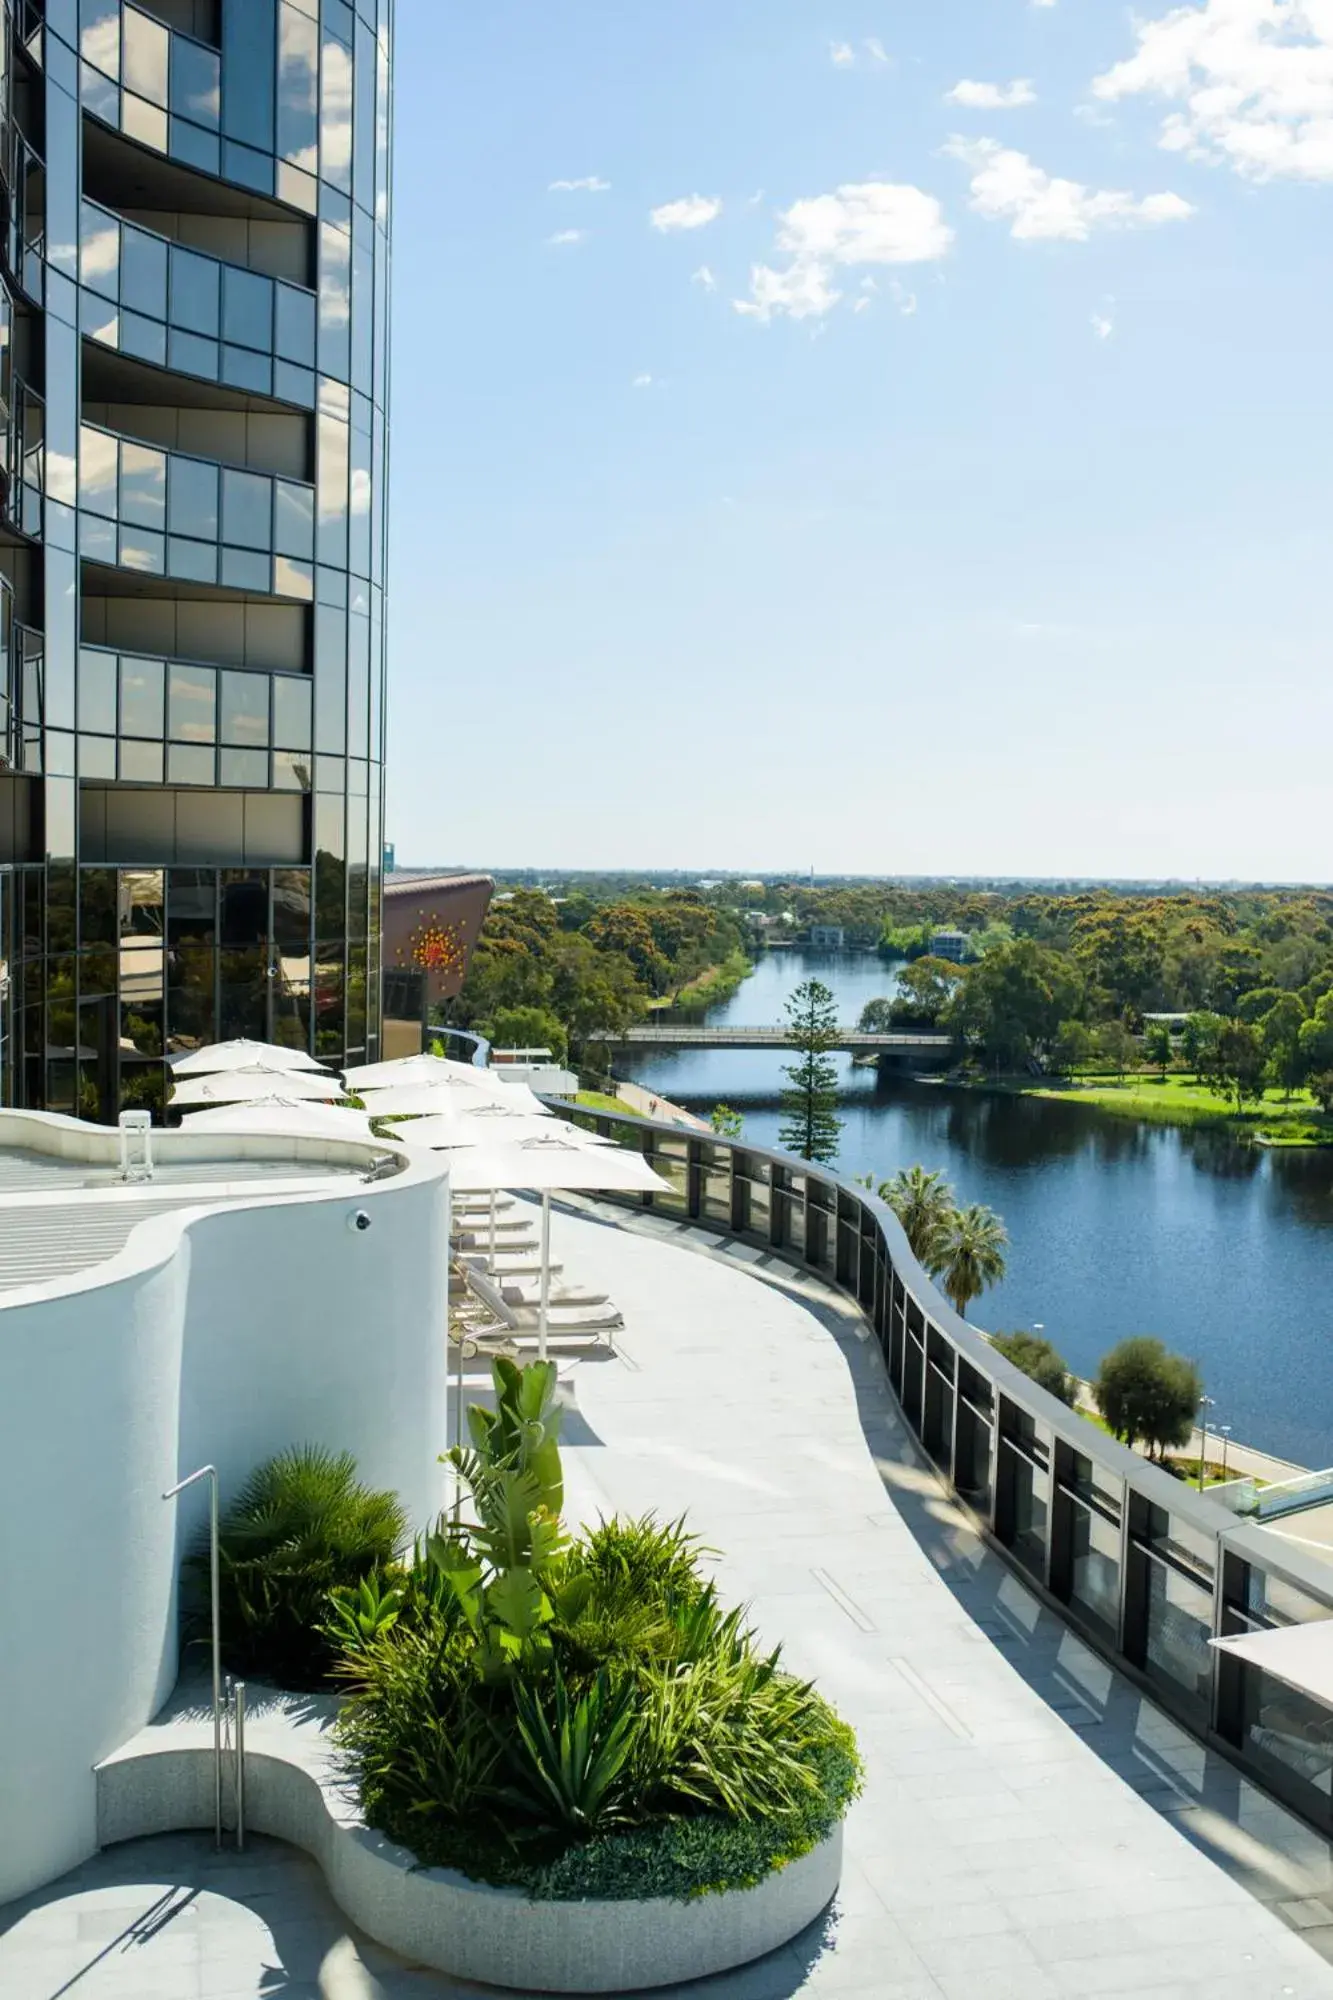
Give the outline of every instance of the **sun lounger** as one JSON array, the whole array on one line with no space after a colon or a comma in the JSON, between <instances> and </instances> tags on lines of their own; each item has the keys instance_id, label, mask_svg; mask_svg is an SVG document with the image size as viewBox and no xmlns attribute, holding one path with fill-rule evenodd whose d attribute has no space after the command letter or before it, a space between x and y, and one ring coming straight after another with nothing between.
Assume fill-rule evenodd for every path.
<instances>
[{"instance_id":1,"label":"sun lounger","mask_svg":"<svg viewBox=\"0 0 1333 2000\"><path fill-rule=\"evenodd\" d=\"M608 1336L623 1325L623 1314L609 1302L605 1305L567 1308L552 1303L547 1316L548 1337L552 1339L570 1336ZM503 1288L481 1271L473 1269L468 1280L471 1291L500 1322L516 1335L536 1334L539 1330L539 1305L512 1305L504 1296Z\"/></svg>"}]
</instances>

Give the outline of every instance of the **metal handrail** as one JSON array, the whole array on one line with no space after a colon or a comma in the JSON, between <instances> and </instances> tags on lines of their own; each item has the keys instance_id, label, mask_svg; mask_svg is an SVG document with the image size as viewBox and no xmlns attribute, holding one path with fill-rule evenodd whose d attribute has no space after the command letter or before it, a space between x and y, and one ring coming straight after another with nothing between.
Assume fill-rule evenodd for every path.
<instances>
[{"instance_id":1,"label":"metal handrail","mask_svg":"<svg viewBox=\"0 0 1333 2000\"><path fill-rule=\"evenodd\" d=\"M162 1495L164 1501L175 1498L201 1480L208 1479L210 1483L210 1592L214 1751L214 1801L215 1845L220 1850L222 1846L223 1743L223 1708L220 1633L220 1556L218 1472L214 1465L208 1464L179 1481Z\"/></svg>"}]
</instances>

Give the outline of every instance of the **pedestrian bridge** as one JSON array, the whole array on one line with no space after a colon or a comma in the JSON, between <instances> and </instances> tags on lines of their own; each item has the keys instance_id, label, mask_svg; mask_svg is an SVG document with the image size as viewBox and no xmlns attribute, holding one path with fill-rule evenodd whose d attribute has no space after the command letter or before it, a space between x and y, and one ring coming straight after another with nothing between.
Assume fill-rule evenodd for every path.
<instances>
[{"instance_id":1,"label":"pedestrian bridge","mask_svg":"<svg viewBox=\"0 0 1333 2000\"><path fill-rule=\"evenodd\" d=\"M704 1048L724 1050L786 1048L793 1046L792 1031L786 1026L705 1025L701 1024L636 1025L610 1041L611 1047L664 1051ZM922 1032L866 1032L854 1027L839 1026L829 1046L843 1052L891 1057L915 1054L945 1058L954 1046L950 1035Z\"/></svg>"}]
</instances>

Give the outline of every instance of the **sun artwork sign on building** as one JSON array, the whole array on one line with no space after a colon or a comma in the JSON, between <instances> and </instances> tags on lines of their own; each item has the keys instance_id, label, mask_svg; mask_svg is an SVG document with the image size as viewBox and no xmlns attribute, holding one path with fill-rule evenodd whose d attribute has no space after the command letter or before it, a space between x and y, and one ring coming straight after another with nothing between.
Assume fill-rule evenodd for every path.
<instances>
[{"instance_id":1,"label":"sun artwork sign on building","mask_svg":"<svg viewBox=\"0 0 1333 2000\"><path fill-rule=\"evenodd\" d=\"M491 878L480 875L402 877L385 883L383 902L383 938L385 1054L394 1056L418 1051L433 1009L460 992L494 886Z\"/></svg>"}]
</instances>

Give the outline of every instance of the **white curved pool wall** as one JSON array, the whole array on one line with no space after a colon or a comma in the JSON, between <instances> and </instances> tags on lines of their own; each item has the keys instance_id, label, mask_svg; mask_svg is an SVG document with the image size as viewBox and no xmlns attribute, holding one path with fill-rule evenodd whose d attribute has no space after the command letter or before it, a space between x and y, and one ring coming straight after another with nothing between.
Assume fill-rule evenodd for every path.
<instances>
[{"instance_id":1,"label":"white curved pool wall","mask_svg":"<svg viewBox=\"0 0 1333 2000\"><path fill-rule=\"evenodd\" d=\"M448 1183L438 1157L398 1152L399 1172L371 1183L341 1177L285 1197L227 1209L185 1208L141 1222L115 1257L56 1284L0 1293L0 1902L71 1868L96 1848L95 1765L151 1718L175 1682L178 1666L177 1587L181 1555L207 1519L206 1482L171 1504L162 1492L205 1461L219 1466L223 1503L257 1462L302 1441L353 1452L366 1482L398 1492L414 1525L430 1519L444 1503L440 1454L446 1443ZM166 1135L161 1150L176 1160L234 1158L242 1181L245 1154L301 1158L303 1173L372 1158L362 1145ZM116 1136L37 1114L0 1113L0 1146L34 1146L102 1164L115 1160ZM358 1209L371 1218L367 1230L352 1226Z\"/></svg>"}]
</instances>

